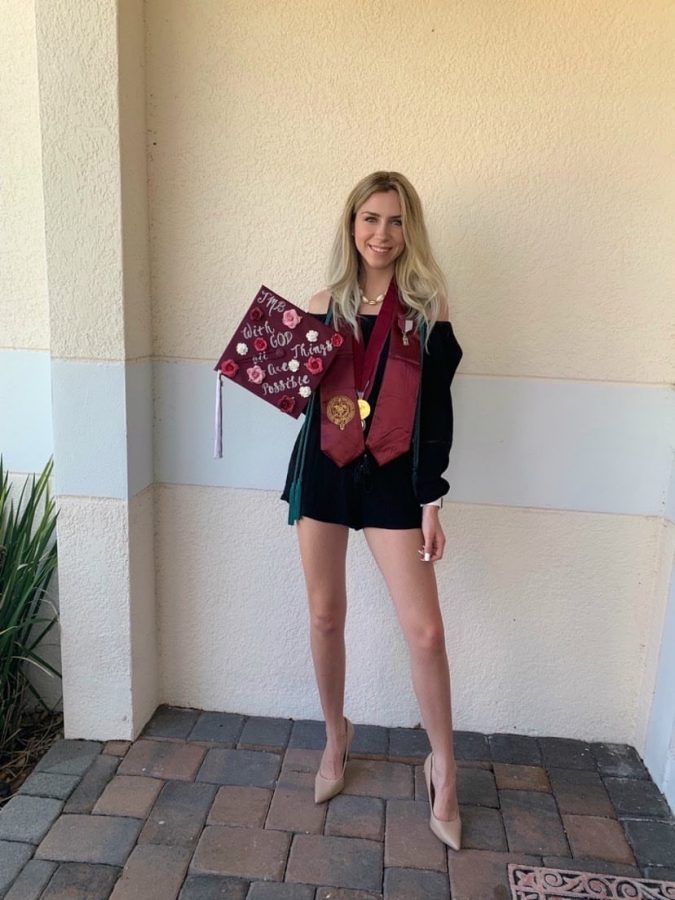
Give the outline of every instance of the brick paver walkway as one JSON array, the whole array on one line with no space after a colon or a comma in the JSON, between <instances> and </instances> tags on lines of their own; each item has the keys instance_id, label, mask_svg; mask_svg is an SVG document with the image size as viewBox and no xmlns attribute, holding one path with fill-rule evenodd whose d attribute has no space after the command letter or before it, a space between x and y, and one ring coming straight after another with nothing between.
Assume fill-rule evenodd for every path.
<instances>
[{"instance_id":1,"label":"brick paver walkway","mask_svg":"<svg viewBox=\"0 0 675 900\"><path fill-rule=\"evenodd\" d=\"M464 834L462 851L449 850L430 833L422 762L429 748L423 730L358 725L343 793L320 807L313 803L313 781L324 741L323 723L161 707L135 743L61 740L50 749L16 795L0 811L0 896L8 900L216 900L437 900L491 900L508 897L507 862L515 862L675 880L675 820L633 747L565 739L455 732Z\"/></svg>"}]
</instances>

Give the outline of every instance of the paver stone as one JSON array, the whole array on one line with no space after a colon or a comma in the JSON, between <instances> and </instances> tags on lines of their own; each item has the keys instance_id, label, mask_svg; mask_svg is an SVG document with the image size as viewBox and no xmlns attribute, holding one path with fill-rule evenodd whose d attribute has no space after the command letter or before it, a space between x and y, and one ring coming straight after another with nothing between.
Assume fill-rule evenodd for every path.
<instances>
[{"instance_id":1,"label":"paver stone","mask_svg":"<svg viewBox=\"0 0 675 900\"><path fill-rule=\"evenodd\" d=\"M382 847L380 843L361 839L336 837L317 835L296 835L293 840L285 877L286 881L322 885L368 890L379 890L382 880Z\"/></svg>"},{"instance_id":2,"label":"paver stone","mask_svg":"<svg viewBox=\"0 0 675 900\"><path fill-rule=\"evenodd\" d=\"M165 782L155 778L140 776L128 776L120 775L114 777L104 790L94 806L92 812L94 814L120 816L145 819L149 813L155 801Z\"/></svg>"},{"instance_id":3,"label":"paver stone","mask_svg":"<svg viewBox=\"0 0 675 900\"><path fill-rule=\"evenodd\" d=\"M110 900L163 900L176 900L189 864L191 852L184 848L147 844L136 846L127 861L122 873L113 890Z\"/></svg>"},{"instance_id":4,"label":"paver stone","mask_svg":"<svg viewBox=\"0 0 675 900\"><path fill-rule=\"evenodd\" d=\"M108 900L112 888L119 876L121 870L113 866L67 862L60 864L39 900Z\"/></svg>"},{"instance_id":5,"label":"paver stone","mask_svg":"<svg viewBox=\"0 0 675 900\"><path fill-rule=\"evenodd\" d=\"M446 846L434 835L429 826L429 804L412 800L388 800L386 810L386 816L384 864L388 867L426 869L431 869L443 872L447 871L446 858Z\"/></svg>"},{"instance_id":6,"label":"paver stone","mask_svg":"<svg viewBox=\"0 0 675 900\"><path fill-rule=\"evenodd\" d=\"M384 882L384 900L449 900L449 882L447 876L439 872L400 868L386 868Z\"/></svg>"},{"instance_id":7,"label":"paver stone","mask_svg":"<svg viewBox=\"0 0 675 900\"><path fill-rule=\"evenodd\" d=\"M38 900L57 867L59 863L43 860L30 859L24 866L8 893L4 895L4 900ZM0 874L0 886L3 878ZM0 896L2 896L2 887L0 887Z\"/></svg>"},{"instance_id":8,"label":"paver stone","mask_svg":"<svg viewBox=\"0 0 675 900\"><path fill-rule=\"evenodd\" d=\"M587 857L595 857L621 863L634 864L635 860L629 845L626 840L622 826L618 821L597 816L564 814L563 821L574 856Z\"/></svg>"},{"instance_id":9,"label":"paver stone","mask_svg":"<svg viewBox=\"0 0 675 900\"><path fill-rule=\"evenodd\" d=\"M144 825L138 843L160 844L193 848L197 842L216 794L216 785L170 781L164 785Z\"/></svg>"},{"instance_id":10,"label":"paver stone","mask_svg":"<svg viewBox=\"0 0 675 900\"><path fill-rule=\"evenodd\" d=\"M0 810L0 840L15 841L25 843L38 844L48 831L63 809L63 801L55 799L16 794Z\"/></svg>"},{"instance_id":11,"label":"paver stone","mask_svg":"<svg viewBox=\"0 0 675 900\"><path fill-rule=\"evenodd\" d=\"M546 793L531 791L519 791L507 789L499 792L500 796L502 815L506 831L509 848L512 852L536 854L565 855L569 850L559 813L553 796Z\"/></svg>"},{"instance_id":12,"label":"paver stone","mask_svg":"<svg viewBox=\"0 0 675 900\"><path fill-rule=\"evenodd\" d=\"M450 887L452 900L507 900L511 897L508 875L508 864L511 862L534 866L541 865L540 856L517 853L503 853L468 849L457 852L449 851L448 860Z\"/></svg>"},{"instance_id":13,"label":"paver stone","mask_svg":"<svg viewBox=\"0 0 675 900\"><path fill-rule=\"evenodd\" d=\"M12 841L0 841L0 897L6 891L15 880L23 867L32 856L34 849L33 845Z\"/></svg>"},{"instance_id":14,"label":"paver stone","mask_svg":"<svg viewBox=\"0 0 675 900\"><path fill-rule=\"evenodd\" d=\"M56 821L38 847L35 854L36 858L70 862L97 863L113 866L123 866L138 837L142 824L139 820L122 817L97 816L76 814L63 814Z\"/></svg>"},{"instance_id":15,"label":"paver stone","mask_svg":"<svg viewBox=\"0 0 675 900\"><path fill-rule=\"evenodd\" d=\"M291 837L287 832L253 828L241 828L221 826L207 826L200 837L190 868L191 874L203 874L226 875L253 880L282 880Z\"/></svg>"},{"instance_id":16,"label":"paver stone","mask_svg":"<svg viewBox=\"0 0 675 900\"><path fill-rule=\"evenodd\" d=\"M207 752L205 748L199 745L145 739L141 738L134 743L117 769L118 775L138 775L149 776L167 780L178 780L193 781Z\"/></svg>"},{"instance_id":17,"label":"paver stone","mask_svg":"<svg viewBox=\"0 0 675 900\"><path fill-rule=\"evenodd\" d=\"M87 770L93 761L101 753L102 743L94 741L62 739L55 742L36 765L34 771L81 776Z\"/></svg>"}]
</instances>

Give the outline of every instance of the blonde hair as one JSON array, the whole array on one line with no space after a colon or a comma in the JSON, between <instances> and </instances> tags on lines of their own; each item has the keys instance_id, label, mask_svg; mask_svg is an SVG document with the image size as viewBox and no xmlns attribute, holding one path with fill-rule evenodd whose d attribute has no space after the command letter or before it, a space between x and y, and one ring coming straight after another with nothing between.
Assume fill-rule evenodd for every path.
<instances>
[{"instance_id":1,"label":"blonde hair","mask_svg":"<svg viewBox=\"0 0 675 900\"><path fill-rule=\"evenodd\" d=\"M352 234L356 212L373 193L396 191L400 201L405 248L395 263L395 276L400 299L415 315L418 325L425 321L429 332L438 319L446 293L444 276L433 256L424 220L421 202L412 184L399 172L377 171L362 179L352 190L347 198L334 240L329 263L328 288L333 298L333 321L337 327L345 320L358 335L356 315L360 304L360 291L359 287L360 259Z\"/></svg>"}]
</instances>

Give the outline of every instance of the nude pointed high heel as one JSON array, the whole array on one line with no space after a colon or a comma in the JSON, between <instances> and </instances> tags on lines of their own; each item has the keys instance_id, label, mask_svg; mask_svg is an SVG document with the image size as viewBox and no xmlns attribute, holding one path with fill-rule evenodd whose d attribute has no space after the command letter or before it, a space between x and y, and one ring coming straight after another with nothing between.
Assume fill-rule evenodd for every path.
<instances>
[{"instance_id":1,"label":"nude pointed high heel","mask_svg":"<svg viewBox=\"0 0 675 900\"><path fill-rule=\"evenodd\" d=\"M433 810L435 791L432 780L432 754L430 753L426 758L424 764L424 772L429 796L430 808L430 827L432 831L441 841L449 846L454 850L459 850L461 845L461 831L462 827L461 820L459 813L451 820L441 820L436 817Z\"/></svg>"},{"instance_id":2,"label":"nude pointed high heel","mask_svg":"<svg viewBox=\"0 0 675 900\"><path fill-rule=\"evenodd\" d=\"M354 735L354 727L348 718L344 716L346 725L346 744L341 775L336 779L329 779L317 772L315 779L315 803L321 803L331 798L339 793L343 790L345 769Z\"/></svg>"}]
</instances>

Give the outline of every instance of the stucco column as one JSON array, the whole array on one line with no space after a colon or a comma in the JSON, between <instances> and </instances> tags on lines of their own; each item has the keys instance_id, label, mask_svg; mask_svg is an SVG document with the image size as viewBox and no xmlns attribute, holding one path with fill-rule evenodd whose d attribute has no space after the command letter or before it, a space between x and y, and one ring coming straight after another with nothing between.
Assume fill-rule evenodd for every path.
<instances>
[{"instance_id":1,"label":"stucco column","mask_svg":"<svg viewBox=\"0 0 675 900\"><path fill-rule=\"evenodd\" d=\"M151 348L145 137L145 97L143 1L137 0L35 0L47 272L51 339L52 410L54 430L55 482L60 511L58 528L65 736L69 738L134 738L156 706L158 693L153 544Z\"/></svg>"}]
</instances>

